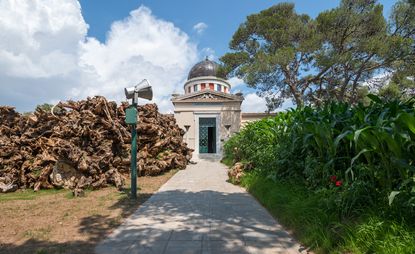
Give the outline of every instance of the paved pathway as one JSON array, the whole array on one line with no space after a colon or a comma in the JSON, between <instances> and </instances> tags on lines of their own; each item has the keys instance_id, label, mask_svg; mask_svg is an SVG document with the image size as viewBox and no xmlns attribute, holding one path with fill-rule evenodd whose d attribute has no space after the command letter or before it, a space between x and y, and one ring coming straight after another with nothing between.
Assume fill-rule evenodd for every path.
<instances>
[{"instance_id":1,"label":"paved pathway","mask_svg":"<svg viewBox=\"0 0 415 254\"><path fill-rule=\"evenodd\" d=\"M212 158L208 159L199 159L197 165L189 165L186 170L181 171L176 174L154 195L104 241L97 246L95 250L97 254L115 253L131 254L135 253L139 254L154 253L166 254L175 253L179 254L196 253L206 254L211 253L299 253L301 248L281 227L259 203L244 190L227 182L227 175L226 168L216 160Z\"/></svg>"}]
</instances>

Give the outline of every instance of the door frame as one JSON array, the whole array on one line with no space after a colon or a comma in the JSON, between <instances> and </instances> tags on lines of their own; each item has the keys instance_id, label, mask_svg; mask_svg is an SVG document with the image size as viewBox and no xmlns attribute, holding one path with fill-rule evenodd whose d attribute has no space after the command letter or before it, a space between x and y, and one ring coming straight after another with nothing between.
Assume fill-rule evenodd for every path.
<instances>
[{"instance_id":1,"label":"door frame","mask_svg":"<svg viewBox=\"0 0 415 254\"><path fill-rule=\"evenodd\" d=\"M220 113L196 113L195 111L194 115L195 119L195 149L194 154L199 154L199 119L202 118L215 118L216 120L216 153L211 153L214 154L221 154L221 149L220 151L221 146L220 141Z\"/></svg>"}]
</instances>

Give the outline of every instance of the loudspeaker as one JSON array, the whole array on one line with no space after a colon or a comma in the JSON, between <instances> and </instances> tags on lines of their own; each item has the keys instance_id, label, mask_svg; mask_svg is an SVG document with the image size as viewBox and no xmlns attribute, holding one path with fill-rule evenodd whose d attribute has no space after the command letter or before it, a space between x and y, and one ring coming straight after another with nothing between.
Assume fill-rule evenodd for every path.
<instances>
[{"instance_id":1,"label":"loudspeaker","mask_svg":"<svg viewBox=\"0 0 415 254\"><path fill-rule=\"evenodd\" d=\"M127 99L133 99L142 98L150 100L152 100L153 95L152 91L152 87L151 87L149 82L147 79L143 79L140 83L133 87L131 87L125 88L125 94ZM134 98L136 94L136 96L138 97Z\"/></svg>"},{"instance_id":2,"label":"loudspeaker","mask_svg":"<svg viewBox=\"0 0 415 254\"><path fill-rule=\"evenodd\" d=\"M143 98L148 100L152 100L153 96L152 88L150 85L149 87L141 88L138 92L138 96L139 98Z\"/></svg>"}]
</instances>

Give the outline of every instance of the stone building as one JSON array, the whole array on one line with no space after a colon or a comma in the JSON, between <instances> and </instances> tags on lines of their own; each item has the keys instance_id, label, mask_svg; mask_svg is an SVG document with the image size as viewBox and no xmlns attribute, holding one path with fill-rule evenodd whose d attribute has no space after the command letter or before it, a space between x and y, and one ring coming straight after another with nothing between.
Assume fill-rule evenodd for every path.
<instances>
[{"instance_id":1,"label":"stone building","mask_svg":"<svg viewBox=\"0 0 415 254\"><path fill-rule=\"evenodd\" d=\"M172 94L172 102L174 106L174 115L179 126L186 130L185 139L189 147L195 150L194 154L208 153L217 154L221 154L223 142L234 133L239 131L242 123L249 121L256 120L271 115L264 113L241 113L241 105L244 99L242 93L230 94L231 87L230 83L223 77L218 74L218 69L219 65L213 61L206 59L192 67L189 73L188 78L184 86L184 94L180 95L176 94Z\"/></svg>"}]
</instances>

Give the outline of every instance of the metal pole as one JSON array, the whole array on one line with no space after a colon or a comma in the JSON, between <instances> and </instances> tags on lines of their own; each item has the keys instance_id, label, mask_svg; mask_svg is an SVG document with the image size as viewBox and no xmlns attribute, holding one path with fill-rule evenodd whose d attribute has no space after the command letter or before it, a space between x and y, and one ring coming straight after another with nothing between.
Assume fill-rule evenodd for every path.
<instances>
[{"instance_id":1,"label":"metal pole","mask_svg":"<svg viewBox=\"0 0 415 254\"><path fill-rule=\"evenodd\" d=\"M133 199L137 199L137 137L136 124L132 124L132 134L131 153L131 198Z\"/></svg>"}]
</instances>

